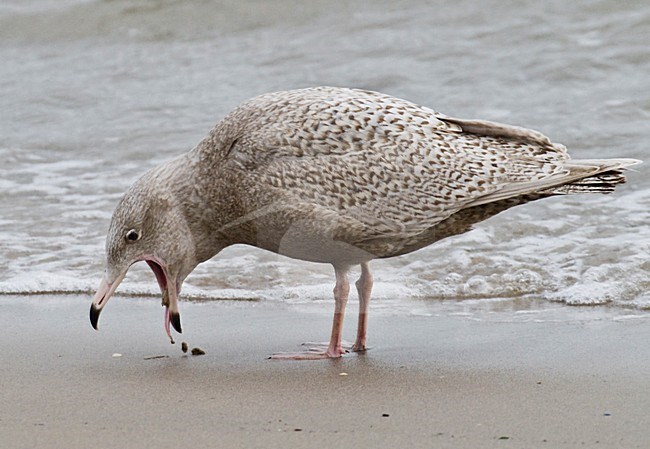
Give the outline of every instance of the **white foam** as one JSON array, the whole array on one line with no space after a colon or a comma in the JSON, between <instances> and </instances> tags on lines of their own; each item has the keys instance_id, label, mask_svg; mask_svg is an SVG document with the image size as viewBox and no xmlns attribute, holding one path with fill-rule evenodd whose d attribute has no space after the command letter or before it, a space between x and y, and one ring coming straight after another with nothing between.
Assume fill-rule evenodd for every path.
<instances>
[{"instance_id":1,"label":"white foam","mask_svg":"<svg viewBox=\"0 0 650 449\"><path fill-rule=\"evenodd\" d=\"M80 279L63 274L41 273L37 276L29 275L18 276L7 282L0 282L0 295L37 295L84 294L90 296L94 293L98 283L88 280ZM182 290L181 299L192 300L236 300L253 301L261 299L264 295L250 290L242 289L216 289L206 290L187 285ZM114 295L118 296L131 296L160 297L161 293L156 283L147 284L139 283L122 283Z\"/></svg>"},{"instance_id":2,"label":"white foam","mask_svg":"<svg viewBox=\"0 0 650 449\"><path fill-rule=\"evenodd\" d=\"M650 210L650 194L636 192L631 197L621 196L615 204L587 200L585 217L569 217L566 212L570 207L558 203L542 204L537 208L519 216L516 209L501 220L491 220L470 233L442 241L426 249L397 259L376 261L371 264L376 282L373 295L378 304L407 298L485 301L534 297L574 305L608 305L645 309L650 307L650 300L644 295L650 286L647 277L650 266L646 256L650 251L650 231L638 215L637 210ZM76 198L69 199L77 208L51 218L49 226L44 224L45 216L38 224L20 226L12 215L0 221L0 239L3 243L0 264L0 293L24 294L65 292L92 294L102 274L103 242L110 209L94 210L96 203L111 203L106 197L96 197L84 204ZM297 261L245 246L235 246L197 268L184 284L183 295L196 298L254 297L290 303L331 300L334 278L331 266ZM158 296L159 292L153 275L144 264L136 264L118 290L121 294ZM559 225L559 216L566 216L566 225ZM92 235L83 235L93 222ZM552 215L547 228L544 214ZM628 226L609 217L620 217ZM358 274L357 269L350 274L353 281Z\"/></svg>"}]
</instances>

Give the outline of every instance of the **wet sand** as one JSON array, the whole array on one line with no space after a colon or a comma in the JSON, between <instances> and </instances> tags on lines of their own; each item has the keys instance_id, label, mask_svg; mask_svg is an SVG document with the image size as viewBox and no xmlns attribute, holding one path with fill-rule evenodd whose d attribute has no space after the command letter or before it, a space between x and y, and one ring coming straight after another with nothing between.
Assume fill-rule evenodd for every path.
<instances>
[{"instance_id":1,"label":"wet sand","mask_svg":"<svg viewBox=\"0 0 650 449\"><path fill-rule=\"evenodd\" d=\"M296 306L258 302L182 303L183 334L172 347L162 331L162 310L155 301L115 297L100 320L100 333L91 329L87 319L88 297L0 297L0 312L4 333L0 361L0 432L3 448L113 448L136 447L176 448L303 448L326 447L384 448L407 447L501 448L647 447L650 436L650 322L649 318L611 319L605 310L602 319L534 322L476 321L457 316L415 316L382 311L370 316L369 340L373 348L365 355L352 355L336 361L296 362L266 360L271 352L295 349L298 342L328 337L331 305ZM181 340L205 350L207 354L197 357L181 353ZM355 305L351 305L345 335L353 338ZM567 313L580 316L580 309L566 307Z\"/></svg>"}]
</instances>

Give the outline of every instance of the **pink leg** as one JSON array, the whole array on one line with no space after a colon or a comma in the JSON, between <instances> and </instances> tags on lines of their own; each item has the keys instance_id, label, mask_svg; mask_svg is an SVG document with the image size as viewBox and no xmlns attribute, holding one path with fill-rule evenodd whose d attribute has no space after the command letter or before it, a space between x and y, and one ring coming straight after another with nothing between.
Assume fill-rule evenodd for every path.
<instances>
[{"instance_id":1,"label":"pink leg","mask_svg":"<svg viewBox=\"0 0 650 449\"><path fill-rule=\"evenodd\" d=\"M339 357L345 352L341 346L343 320L350 289L347 275L348 267L343 268L335 267L336 283L334 290L335 306L335 310L330 341L326 354L329 357Z\"/></svg>"},{"instance_id":2,"label":"pink leg","mask_svg":"<svg viewBox=\"0 0 650 449\"><path fill-rule=\"evenodd\" d=\"M361 264L361 277L356 281L356 285L359 297L359 311L356 341L352 347L352 351L357 352L362 352L366 350L366 338L367 324L368 308L370 300L373 283L373 278L367 262Z\"/></svg>"},{"instance_id":3,"label":"pink leg","mask_svg":"<svg viewBox=\"0 0 650 449\"><path fill-rule=\"evenodd\" d=\"M334 266L336 278L336 284L334 289L335 309L330 341L327 350L311 349L305 352L295 353L277 353L270 356L273 359L310 360L314 359L337 358L342 356L346 351L342 349L341 341L343 321L350 288L347 274L349 267Z\"/></svg>"}]
</instances>

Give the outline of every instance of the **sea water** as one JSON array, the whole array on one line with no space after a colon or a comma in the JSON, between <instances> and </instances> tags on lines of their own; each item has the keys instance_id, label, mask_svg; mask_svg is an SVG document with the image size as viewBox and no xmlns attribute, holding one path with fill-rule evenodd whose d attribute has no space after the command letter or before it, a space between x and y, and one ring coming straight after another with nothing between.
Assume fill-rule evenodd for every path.
<instances>
[{"instance_id":1,"label":"sea water","mask_svg":"<svg viewBox=\"0 0 650 449\"><path fill-rule=\"evenodd\" d=\"M103 273L104 240L112 212L124 190L148 169L192 148L225 114L243 100L263 92L321 85L355 87L376 90L414 101L453 116L499 121L537 129L567 146L574 158L630 157L650 160L650 3L613 1L393 1L357 2L110 0L3 0L0 9L0 294L92 294ZM546 199L513 209L477 225L475 230L402 257L372 262L375 277L374 308L389 308L405 299L419 299L423 305L447 300L476 307L514 307L523 314L551 304L602 305L639 312L650 308L650 180L648 164L629 172L629 182L611 195L584 195ZM198 267L185 282L182 299L259 299L292 303L330 301L334 275L330 266L297 261L246 246L234 246ZM136 264L117 292L128 295L160 295L153 275L144 264Z\"/></svg>"}]
</instances>

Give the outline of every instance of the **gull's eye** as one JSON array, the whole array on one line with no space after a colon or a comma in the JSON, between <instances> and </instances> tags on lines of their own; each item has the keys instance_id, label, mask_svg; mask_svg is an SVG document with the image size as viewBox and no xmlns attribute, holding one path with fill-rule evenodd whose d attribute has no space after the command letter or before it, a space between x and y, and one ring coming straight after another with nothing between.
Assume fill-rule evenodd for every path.
<instances>
[{"instance_id":1,"label":"gull's eye","mask_svg":"<svg viewBox=\"0 0 650 449\"><path fill-rule=\"evenodd\" d=\"M132 242L134 242L140 239L141 237L140 233L134 229L130 229L126 234L126 237L127 241Z\"/></svg>"}]
</instances>

